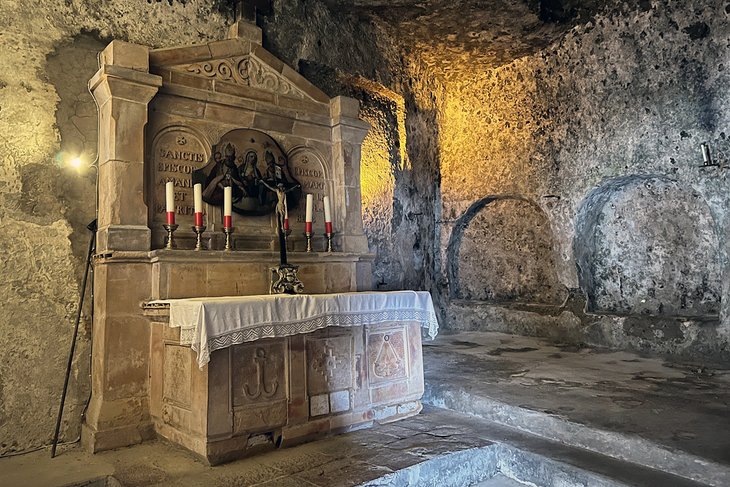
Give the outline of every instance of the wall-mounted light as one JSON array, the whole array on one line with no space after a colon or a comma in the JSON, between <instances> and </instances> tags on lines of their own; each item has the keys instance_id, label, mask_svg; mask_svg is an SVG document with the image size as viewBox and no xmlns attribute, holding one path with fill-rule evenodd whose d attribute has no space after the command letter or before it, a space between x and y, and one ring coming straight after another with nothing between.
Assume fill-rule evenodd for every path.
<instances>
[{"instance_id":1,"label":"wall-mounted light","mask_svg":"<svg viewBox=\"0 0 730 487\"><path fill-rule=\"evenodd\" d=\"M712 163L712 159L709 146L705 143L702 143L701 146L702 155L703 155L704 166L712 166L717 165Z\"/></svg>"},{"instance_id":2,"label":"wall-mounted light","mask_svg":"<svg viewBox=\"0 0 730 487\"><path fill-rule=\"evenodd\" d=\"M81 158L79 157L72 157L69 162L69 166L77 170L79 170L82 168L83 162Z\"/></svg>"}]
</instances>

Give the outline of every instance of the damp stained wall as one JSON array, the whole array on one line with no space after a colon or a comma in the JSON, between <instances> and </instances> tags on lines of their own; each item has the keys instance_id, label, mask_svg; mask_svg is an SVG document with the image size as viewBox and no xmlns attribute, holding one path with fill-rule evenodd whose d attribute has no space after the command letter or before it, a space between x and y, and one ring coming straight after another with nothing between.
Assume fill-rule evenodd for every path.
<instances>
[{"instance_id":1,"label":"damp stained wall","mask_svg":"<svg viewBox=\"0 0 730 487\"><path fill-rule=\"evenodd\" d=\"M728 42L730 6L723 0L672 2L660 0L616 8L572 29L565 37L539 52L493 69L469 72L446 85L439 144L442 203L437 228L438 292L447 326L457 329L490 329L660 353L701 362L730 360L727 269L728 188L730 169L704 168L700 144L707 141L717 163L728 164L730 107ZM496 282L509 289L519 289L523 273L493 265L494 260L534 262L545 276L554 272L566 293L565 303L546 306L529 286L507 300L460 294L466 284L448 270L457 260L461 276L481 275L483 283ZM535 221L516 209L510 212L491 210L495 203L484 204L480 217L486 219L478 228L458 229L481 224L473 215L473 205L506 195L523 198L542 210L548 223L541 259L534 260L535 245L522 245L527 235L535 235ZM492 245L496 237L510 245Z\"/></svg>"}]
</instances>

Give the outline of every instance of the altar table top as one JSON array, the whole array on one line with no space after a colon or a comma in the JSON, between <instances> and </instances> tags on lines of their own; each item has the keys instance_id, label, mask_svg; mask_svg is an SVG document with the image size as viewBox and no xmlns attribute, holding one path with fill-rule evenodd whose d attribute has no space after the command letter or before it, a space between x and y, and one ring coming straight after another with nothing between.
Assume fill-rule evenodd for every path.
<instances>
[{"instance_id":1,"label":"altar table top","mask_svg":"<svg viewBox=\"0 0 730 487\"><path fill-rule=\"evenodd\" d=\"M282 337L306 333L331 326L347 327L380 324L394 321L401 322L418 322L428 337L434 339L438 332L438 324L430 293L421 291L395 291L391 292L363 292L328 294L231 296L160 300L149 302L148 306L169 305L170 311L169 326L181 328L181 343L190 346L198 355L198 364L201 369L208 363L212 352L227 347L264 338Z\"/></svg>"}]
</instances>

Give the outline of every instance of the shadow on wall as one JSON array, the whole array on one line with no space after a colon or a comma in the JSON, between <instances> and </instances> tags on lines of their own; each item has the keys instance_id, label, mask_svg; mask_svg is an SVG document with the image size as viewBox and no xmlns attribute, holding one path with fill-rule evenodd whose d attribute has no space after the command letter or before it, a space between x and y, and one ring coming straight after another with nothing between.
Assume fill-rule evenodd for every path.
<instances>
[{"instance_id":1,"label":"shadow on wall","mask_svg":"<svg viewBox=\"0 0 730 487\"><path fill-rule=\"evenodd\" d=\"M587 298L587 312L624 315L633 314L668 316L716 316L720 310L721 270L718 234L709 207L699 193L663 176L635 175L611 179L592 191L585 199L577 215L574 246L580 286Z\"/></svg>"},{"instance_id":2,"label":"shadow on wall","mask_svg":"<svg viewBox=\"0 0 730 487\"><path fill-rule=\"evenodd\" d=\"M540 207L533 202L521 196L488 196L474 203L457 221L448 246L450 298L498 303L519 303L561 305L567 297L567 290L558 280L555 261L556 257L554 237L547 216Z\"/></svg>"},{"instance_id":3,"label":"shadow on wall","mask_svg":"<svg viewBox=\"0 0 730 487\"><path fill-rule=\"evenodd\" d=\"M435 182L438 162L434 155L438 150L433 141L438 141L435 111L418 109L407 91L404 96L376 82L359 76L350 75L313 61L300 61L299 66L301 74L331 96L345 95L357 99L361 106L360 118L369 123L371 127L363 143L360 168L363 222L370 249L376 256L373 267L373 288L378 290L423 289L428 285L428 271L432 266L429 250L435 233L433 211Z\"/></svg>"}]
</instances>

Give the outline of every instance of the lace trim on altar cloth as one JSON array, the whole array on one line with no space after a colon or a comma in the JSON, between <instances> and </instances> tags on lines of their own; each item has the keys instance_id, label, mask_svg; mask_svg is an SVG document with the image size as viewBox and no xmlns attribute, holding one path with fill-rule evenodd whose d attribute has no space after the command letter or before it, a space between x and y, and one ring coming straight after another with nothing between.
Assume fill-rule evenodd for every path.
<instances>
[{"instance_id":1,"label":"lace trim on altar cloth","mask_svg":"<svg viewBox=\"0 0 730 487\"><path fill-rule=\"evenodd\" d=\"M196 338L196 328L181 328L180 341L182 345L189 345L198 355L198 364L201 369L209 362L211 352L232 346L265 338L276 338L308 333L331 326L350 327L380 324L393 321L400 322L419 322L429 338L434 339L438 332L438 324L435 313L423 310L407 309L383 310L369 312L341 313L323 315L297 322L285 323L266 323L230 331L218 336L208 338L207 343L202 346Z\"/></svg>"}]
</instances>

